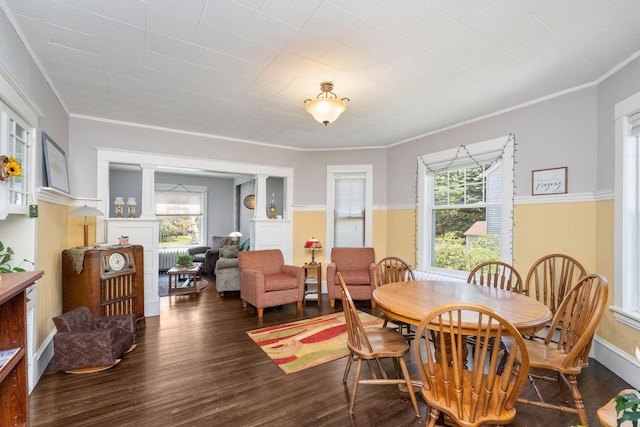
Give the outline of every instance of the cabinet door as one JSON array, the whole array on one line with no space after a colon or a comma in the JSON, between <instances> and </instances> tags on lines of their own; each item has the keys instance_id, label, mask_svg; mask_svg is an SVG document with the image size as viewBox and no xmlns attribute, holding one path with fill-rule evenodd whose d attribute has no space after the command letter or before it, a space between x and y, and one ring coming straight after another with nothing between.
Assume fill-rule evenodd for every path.
<instances>
[{"instance_id":1,"label":"cabinet door","mask_svg":"<svg viewBox=\"0 0 640 427\"><path fill-rule=\"evenodd\" d=\"M6 214L28 214L28 204L33 200L32 192L34 169L33 171L34 131L16 114L4 104L0 102L0 154L8 158L13 157L20 165L20 176L9 175L6 182L0 182L0 219L6 218Z\"/></svg>"}]
</instances>

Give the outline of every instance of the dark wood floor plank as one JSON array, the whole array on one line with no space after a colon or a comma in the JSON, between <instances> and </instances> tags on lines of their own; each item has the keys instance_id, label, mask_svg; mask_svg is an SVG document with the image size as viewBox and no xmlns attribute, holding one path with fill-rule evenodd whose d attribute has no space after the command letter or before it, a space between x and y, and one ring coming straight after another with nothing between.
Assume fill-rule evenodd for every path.
<instances>
[{"instance_id":1,"label":"dark wood floor plank","mask_svg":"<svg viewBox=\"0 0 640 427\"><path fill-rule=\"evenodd\" d=\"M346 358L286 376L245 333L250 330L335 312L324 299L321 308L311 301L298 313L293 304L274 309L265 309L264 319L258 319L254 308L244 309L237 293L228 293L222 298L217 295L213 281L209 279L210 285L197 295L163 297L160 316L147 318L147 326L139 334L137 348L118 365L105 372L80 375L64 374L48 368L30 397L30 426L252 426L416 426L425 424L426 404L418 397L422 418L416 418L407 394L403 394L394 386L360 386L354 416L348 413L348 392L342 382ZM593 359L579 379L591 424L598 427L595 411L621 390L630 386ZM512 426L567 426L578 423L577 416L518 404L518 414ZM359 309L377 314L367 302L357 302ZM415 372L415 364L407 357L410 371ZM544 384L543 389L556 388L554 384ZM524 395L534 396L528 386ZM352 373L347 388L351 388ZM342 310L337 302L336 310Z\"/></svg>"}]
</instances>

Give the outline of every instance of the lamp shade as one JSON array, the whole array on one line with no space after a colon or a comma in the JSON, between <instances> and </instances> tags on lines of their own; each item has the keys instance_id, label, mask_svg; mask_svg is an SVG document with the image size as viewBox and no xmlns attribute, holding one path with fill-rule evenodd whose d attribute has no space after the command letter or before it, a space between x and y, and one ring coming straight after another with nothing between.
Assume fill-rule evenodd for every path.
<instances>
[{"instance_id":1,"label":"lamp shade","mask_svg":"<svg viewBox=\"0 0 640 427\"><path fill-rule=\"evenodd\" d=\"M321 242L316 239L312 237L312 238L307 240L305 243L305 249L310 250L317 250L322 248L322 246Z\"/></svg>"},{"instance_id":2,"label":"lamp shade","mask_svg":"<svg viewBox=\"0 0 640 427\"><path fill-rule=\"evenodd\" d=\"M85 205L86 206L79 207L69 211L68 216L104 216L104 214L99 210L95 208L91 207L89 207Z\"/></svg>"},{"instance_id":3,"label":"lamp shade","mask_svg":"<svg viewBox=\"0 0 640 427\"><path fill-rule=\"evenodd\" d=\"M234 238L238 238L243 236L242 233L238 232L239 231L234 231L229 234L228 237Z\"/></svg>"},{"instance_id":4,"label":"lamp shade","mask_svg":"<svg viewBox=\"0 0 640 427\"><path fill-rule=\"evenodd\" d=\"M312 115L316 121L325 125L334 122L346 109L346 103L341 100L333 98L319 98L306 102L305 107L306 111Z\"/></svg>"}]
</instances>

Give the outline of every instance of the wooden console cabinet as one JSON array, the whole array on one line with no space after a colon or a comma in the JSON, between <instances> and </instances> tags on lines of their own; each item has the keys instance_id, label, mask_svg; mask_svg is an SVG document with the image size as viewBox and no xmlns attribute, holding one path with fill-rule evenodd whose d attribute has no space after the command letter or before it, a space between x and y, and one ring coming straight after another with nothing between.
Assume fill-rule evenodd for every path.
<instances>
[{"instance_id":1,"label":"wooden console cabinet","mask_svg":"<svg viewBox=\"0 0 640 427\"><path fill-rule=\"evenodd\" d=\"M62 252L62 272L63 312L67 312L81 306L87 306L94 316L104 316L128 314L132 313L136 315L138 325L143 325L145 321L144 314L144 279L143 248L140 244L87 249L67 249ZM83 257L82 271L76 271L78 266L74 264L73 256Z\"/></svg>"},{"instance_id":2,"label":"wooden console cabinet","mask_svg":"<svg viewBox=\"0 0 640 427\"><path fill-rule=\"evenodd\" d=\"M8 273L0 275L0 352L16 349L15 353L0 369L0 426L28 426L27 348L26 317L26 288L31 285L44 274L43 270L33 272Z\"/></svg>"}]
</instances>

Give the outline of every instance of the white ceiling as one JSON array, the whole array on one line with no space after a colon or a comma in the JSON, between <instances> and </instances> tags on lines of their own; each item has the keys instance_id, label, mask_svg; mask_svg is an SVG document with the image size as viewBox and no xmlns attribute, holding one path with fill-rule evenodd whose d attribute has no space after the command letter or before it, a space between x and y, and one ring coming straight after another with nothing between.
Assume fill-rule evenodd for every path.
<instances>
[{"instance_id":1,"label":"white ceiling","mask_svg":"<svg viewBox=\"0 0 640 427\"><path fill-rule=\"evenodd\" d=\"M640 50L640 0L627 0L127 0L0 0L40 63L68 113L176 129L303 149L385 146L594 81ZM323 80L334 81L336 96L350 98L346 112L335 122L325 128L304 111L304 99L315 97Z\"/></svg>"}]
</instances>

